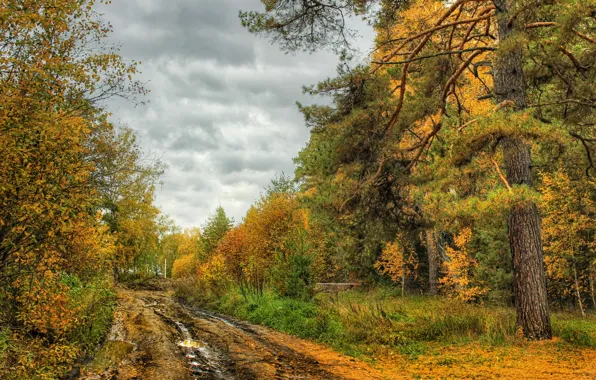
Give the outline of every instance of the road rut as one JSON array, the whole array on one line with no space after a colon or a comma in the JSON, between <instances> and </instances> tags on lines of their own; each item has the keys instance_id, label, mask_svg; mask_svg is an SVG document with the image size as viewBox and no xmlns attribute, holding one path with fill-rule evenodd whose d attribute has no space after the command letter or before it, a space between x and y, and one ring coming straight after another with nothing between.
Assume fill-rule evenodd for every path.
<instances>
[{"instance_id":1,"label":"road rut","mask_svg":"<svg viewBox=\"0 0 596 380\"><path fill-rule=\"evenodd\" d=\"M361 361L337 353L324 346L276 332L263 327L240 322L203 310L190 308L178 302L170 290L137 290L122 288L118 292L118 305L113 326L106 343L93 362L81 370L81 379L93 380L102 379L256 379L382 379L380 372Z\"/></svg>"}]
</instances>

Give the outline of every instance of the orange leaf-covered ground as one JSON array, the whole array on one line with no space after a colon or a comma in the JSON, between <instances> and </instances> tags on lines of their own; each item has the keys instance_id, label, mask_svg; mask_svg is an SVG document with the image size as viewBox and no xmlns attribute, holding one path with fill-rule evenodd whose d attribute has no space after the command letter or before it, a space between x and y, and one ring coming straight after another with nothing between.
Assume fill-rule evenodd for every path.
<instances>
[{"instance_id":1,"label":"orange leaf-covered ground","mask_svg":"<svg viewBox=\"0 0 596 380\"><path fill-rule=\"evenodd\" d=\"M388 379L415 378L424 378L459 379L463 378L482 379L596 379L596 349L570 349L567 345L563 345L558 339L548 342L530 342L519 345L503 347L485 347L478 344L470 344L454 346L438 346L414 360L398 355L387 355L377 359L374 364Z\"/></svg>"}]
</instances>

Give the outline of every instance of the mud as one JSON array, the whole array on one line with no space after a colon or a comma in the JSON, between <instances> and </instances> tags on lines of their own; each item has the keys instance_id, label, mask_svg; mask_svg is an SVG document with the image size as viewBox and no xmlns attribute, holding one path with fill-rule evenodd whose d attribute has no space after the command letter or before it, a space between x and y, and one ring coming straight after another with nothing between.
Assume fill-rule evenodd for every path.
<instances>
[{"instance_id":1,"label":"mud","mask_svg":"<svg viewBox=\"0 0 596 380\"><path fill-rule=\"evenodd\" d=\"M122 287L119 291L119 298L113 326L106 342L92 363L81 370L81 379L93 380L102 379L256 379L382 379L381 374L363 362L337 353L323 346L286 335L261 327L241 322L203 310L190 308L176 301L169 290L126 289Z\"/></svg>"}]
</instances>

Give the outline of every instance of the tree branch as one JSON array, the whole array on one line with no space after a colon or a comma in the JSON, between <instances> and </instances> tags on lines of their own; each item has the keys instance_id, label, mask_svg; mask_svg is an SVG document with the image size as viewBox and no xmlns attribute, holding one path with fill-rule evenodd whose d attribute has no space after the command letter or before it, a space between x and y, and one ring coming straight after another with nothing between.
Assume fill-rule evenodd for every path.
<instances>
[{"instance_id":1,"label":"tree branch","mask_svg":"<svg viewBox=\"0 0 596 380\"><path fill-rule=\"evenodd\" d=\"M494 159L495 158L491 157L491 161L495 167L498 174L500 178L505 185L511 194L512 191L512 188L506 178L503 174L498 164Z\"/></svg>"},{"instance_id":2,"label":"tree branch","mask_svg":"<svg viewBox=\"0 0 596 380\"><path fill-rule=\"evenodd\" d=\"M447 55L453 55L457 54L458 55L466 52L481 51L496 51L496 48L490 47L473 47L475 48L470 48L458 50L443 52L421 56L406 60L402 61L394 61L390 62L380 61L373 61L372 63L383 65L387 64L388 65L393 65L409 63L424 60L430 58Z\"/></svg>"}]
</instances>

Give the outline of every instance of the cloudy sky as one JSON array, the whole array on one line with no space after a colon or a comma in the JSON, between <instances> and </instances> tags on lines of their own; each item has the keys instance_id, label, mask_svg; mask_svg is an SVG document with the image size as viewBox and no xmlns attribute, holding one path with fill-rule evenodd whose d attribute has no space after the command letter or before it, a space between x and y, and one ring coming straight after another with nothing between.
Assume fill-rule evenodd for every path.
<instances>
[{"instance_id":1,"label":"cloudy sky","mask_svg":"<svg viewBox=\"0 0 596 380\"><path fill-rule=\"evenodd\" d=\"M260 0L114 0L112 4L99 9L114 28L113 40L122 46L121 54L127 59L142 60L140 80L145 81L151 93L147 96L148 105L135 107L124 102L109 104L115 121L127 124L139 132L145 150L158 153L169 167L164 178L165 184L158 191L156 204L182 227L200 226L219 204L227 213L240 222L249 207L276 173L294 174L292 159L306 143L309 133L295 105L297 100L307 104L318 101L301 94L301 85L315 83L334 74L338 59L331 53L286 55L264 38L249 34L239 23L238 10L262 10ZM364 56L372 39L372 31L362 22L355 22L354 27L361 31L361 38L356 41Z\"/></svg>"}]
</instances>

